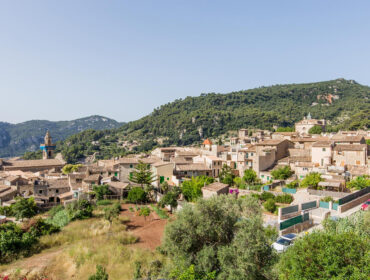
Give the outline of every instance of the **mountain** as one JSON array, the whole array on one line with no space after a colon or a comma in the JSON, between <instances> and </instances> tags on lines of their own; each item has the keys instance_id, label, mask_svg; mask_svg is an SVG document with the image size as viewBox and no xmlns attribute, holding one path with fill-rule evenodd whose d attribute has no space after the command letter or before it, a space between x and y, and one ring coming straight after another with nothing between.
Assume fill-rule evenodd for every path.
<instances>
[{"instance_id":1,"label":"mountain","mask_svg":"<svg viewBox=\"0 0 370 280\"><path fill-rule=\"evenodd\" d=\"M80 158L96 153L97 158L108 158L125 154L129 152L140 152L149 150L157 146L180 145L187 145L200 142L204 138L210 137L215 138L229 131L244 128L256 128L272 130L274 126L283 127L291 127L310 112L313 118L326 119L329 123L328 129L334 131L340 129L356 130L370 127L370 87L359 84L352 80L338 79L336 80L313 83L299 84L277 85L233 92L226 94L215 93L203 94L197 97L187 97L161 106L148 115L138 120L126 124L117 129L102 131L86 131L68 138L57 147L68 161L73 163ZM127 150L127 146L133 147L132 151ZM138 142L137 146L133 145Z\"/></svg>"},{"instance_id":2,"label":"mountain","mask_svg":"<svg viewBox=\"0 0 370 280\"><path fill-rule=\"evenodd\" d=\"M369 119L370 101L370 87L361 85L352 80L337 79L337 80L315 83L278 85L222 94L211 93L207 94L202 94L198 97L187 97L164 105L154 110L150 115L129 123L119 129L123 134L135 139L154 139L158 137L168 137L169 144L187 144L208 137L215 137L228 131L243 128L250 128L271 129L275 126L283 127L292 126L310 112L313 118L324 119L328 120L333 130L342 125L342 129L354 129L370 127ZM351 122L351 117L359 113L362 117L358 117L356 123Z\"/></svg>"},{"instance_id":3,"label":"mountain","mask_svg":"<svg viewBox=\"0 0 370 280\"><path fill-rule=\"evenodd\" d=\"M95 115L89 117L68 121L58 121L56 122L44 120L34 120L16 124L12 124L4 122L0 122L0 157L8 157L21 155L27 151L34 151L38 150L39 146L43 141L46 131L49 130L54 142L64 140L69 136L89 129L100 130L117 128L123 125L114 120L104 117Z\"/></svg>"}]
</instances>

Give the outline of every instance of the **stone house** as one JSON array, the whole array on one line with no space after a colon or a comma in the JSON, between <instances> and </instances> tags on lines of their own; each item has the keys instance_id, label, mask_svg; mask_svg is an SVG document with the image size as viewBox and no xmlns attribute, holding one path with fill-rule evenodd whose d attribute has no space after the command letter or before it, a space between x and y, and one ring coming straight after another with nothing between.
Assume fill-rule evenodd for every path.
<instances>
[{"instance_id":1,"label":"stone house","mask_svg":"<svg viewBox=\"0 0 370 280\"><path fill-rule=\"evenodd\" d=\"M343 144L339 144L341 145L336 145L334 148L333 159L333 164L337 166L357 165L362 166L366 165L367 163L367 155L368 151L367 150L368 146L365 144L355 144L351 145Z\"/></svg>"},{"instance_id":2,"label":"stone house","mask_svg":"<svg viewBox=\"0 0 370 280\"><path fill-rule=\"evenodd\" d=\"M204 156L197 156L193 158L193 162L196 163L202 163L206 165L212 172L211 171L211 176L216 178L217 177L218 177L221 171L222 167L224 163L223 159L219 158L215 156L211 156L207 155L208 156L202 155Z\"/></svg>"},{"instance_id":3,"label":"stone house","mask_svg":"<svg viewBox=\"0 0 370 280\"><path fill-rule=\"evenodd\" d=\"M311 149L312 163L316 165L317 166L326 166L331 165L332 161L333 145L331 141L318 141L313 144Z\"/></svg>"},{"instance_id":4,"label":"stone house","mask_svg":"<svg viewBox=\"0 0 370 280\"><path fill-rule=\"evenodd\" d=\"M216 182L211 184L210 184L203 187L202 190L203 198L207 199L213 196L217 196L223 194L227 195L229 191L229 185L218 182Z\"/></svg>"},{"instance_id":5,"label":"stone house","mask_svg":"<svg viewBox=\"0 0 370 280\"><path fill-rule=\"evenodd\" d=\"M154 186L159 187L162 183L166 182L171 185L172 183L172 179L174 168L174 164L170 162L164 162L160 161L162 162L157 162L151 165L151 170L155 179L153 183Z\"/></svg>"},{"instance_id":6,"label":"stone house","mask_svg":"<svg viewBox=\"0 0 370 280\"><path fill-rule=\"evenodd\" d=\"M142 158L130 157L128 157L117 160L117 162L119 170L119 177L121 182L129 183L133 173L139 162L142 162L149 165L149 166L155 163L160 161L160 159L156 157Z\"/></svg>"},{"instance_id":7,"label":"stone house","mask_svg":"<svg viewBox=\"0 0 370 280\"><path fill-rule=\"evenodd\" d=\"M315 126L321 126L323 131L325 131L326 123L326 122L324 119L320 120L316 119L312 119L310 114L308 114L308 116L303 119L295 124L295 131L300 134L308 134L310 129Z\"/></svg>"}]
</instances>

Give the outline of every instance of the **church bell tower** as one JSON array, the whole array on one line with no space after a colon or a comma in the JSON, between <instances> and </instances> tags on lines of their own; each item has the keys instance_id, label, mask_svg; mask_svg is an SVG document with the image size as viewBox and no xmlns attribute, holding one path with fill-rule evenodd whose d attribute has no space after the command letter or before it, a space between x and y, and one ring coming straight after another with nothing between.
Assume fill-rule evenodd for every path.
<instances>
[{"instance_id":1,"label":"church bell tower","mask_svg":"<svg viewBox=\"0 0 370 280\"><path fill-rule=\"evenodd\" d=\"M43 152L43 159L49 159L53 158L53 154L56 146L52 143L52 138L50 135L49 131L47 131L45 136L44 139L44 144L42 144L41 143L40 148Z\"/></svg>"}]
</instances>

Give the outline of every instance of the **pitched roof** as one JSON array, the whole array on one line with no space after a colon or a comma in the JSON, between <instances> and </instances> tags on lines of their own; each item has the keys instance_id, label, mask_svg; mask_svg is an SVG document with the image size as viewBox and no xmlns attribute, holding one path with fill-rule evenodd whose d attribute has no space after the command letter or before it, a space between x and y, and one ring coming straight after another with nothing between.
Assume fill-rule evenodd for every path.
<instances>
[{"instance_id":1,"label":"pitched roof","mask_svg":"<svg viewBox=\"0 0 370 280\"><path fill-rule=\"evenodd\" d=\"M49 187L47 188L51 189L68 188L70 188L69 184L68 179L46 179L48 180L44 180L48 183Z\"/></svg>"},{"instance_id":2,"label":"pitched roof","mask_svg":"<svg viewBox=\"0 0 370 280\"><path fill-rule=\"evenodd\" d=\"M269 139L265 140L256 144L258 146L274 146L279 144L285 141L289 141L290 140L282 139Z\"/></svg>"},{"instance_id":3,"label":"pitched roof","mask_svg":"<svg viewBox=\"0 0 370 280\"><path fill-rule=\"evenodd\" d=\"M313 147L328 147L332 146L332 142L330 141L317 141L319 142L315 142L312 146Z\"/></svg>"},{"instance_id":4,"label":"pitched roof","mask_svg":"<svg viewBox=\"0 0 370 280\"><path fill-rule=\"evenodd\" d=\"M215 182L213 183L205 186L201 189L212 191L216 191L216 192L228 187L230 186L228 184L224 184L220 182Z\"/></svg>"},{"instance_id":5,"label":"pitched roof","mask_svg":"<svg viewBox=\"0 0 370 280\"><path fill-rule=\"evenodd\" d=\"M143 163L152 164L156 162L161 160L160 159L156 157L144 158L124 157L126 158L120 158L117 162L117 163L124 164L138 164L141 160Z\"/></svg>"},{"instance_id":6,"label":"pitched roof","mask_svg":"<svg viewBox=\"0 0 370 280\"><path fill-rule=\"evenodd\" d=\"M93 174L88 176L84 179L83 180L83 181L88 182L95 182L101 179L101 178L100 174Z\"/></svg>"},{"instance_id":7,"label":"pitched roof","mask_svg":"<svg viewBox=\"0 0 370 280\"><path fill-rule=\"evenodd\" d=\"M344 135L337 134L333 136L332 136L331 140L335 141L348 142L359 142L363 141L364 137L362 135L358 135L354 136Z\"/></svg>"},{"instance_id":8,"label":"pitched roof","mask_svg":"<svg viewBox=\"0 0 370 280\"><path fill-rule=\"evenodd\" d=\"M367 147L367 145L365 144L357 144L353 145L349 144L339 144L334 147L334 151L364 151Z\"/></svg>"},{"instance_id":9,"label":"pitched roof","mask_svg":"<svg viewBox=\"0 0 370 280\"><path fill-rule=\"evenodd\" d=\"M58 166L63 166L64 164L65 163L57 159L44 159L42 160L12 160L6 161L6 164L9 166L18 168L29 167L46 167L51 166L49 167ZM4 165L4 166L5 171L7 167L8 166Z\"/></svg>"},{"instance_id":10,"label":"pitched roof","mask_svg":"<svg viewBox=\"0 0 370 280\"><path fill-rule=\"evenodd\" d=\"M111 182L107 183L107 185L112 187L115 188L120 189L124 189L128 187L129 185L129 183L117 182L113 181L115 182Z\"/></svg>"},{"instance_id":11,"label":"pitched roof","mask_svg":"<svg viewBox=\"0 0 370 280\"><path fill-rule=\"evenodd\" d=\"M208 171L212 170L205 165L206 164L200 163L193 163L189 164L185 164L177 165L176 168L177 171Z\"/></svg>"},{"instance_id":12,"label":"pitched roof","mask_svg":"<svg viewBox=\"0 0 370 280\"><path fill-rule=\"evenodd\" d=\"M157 167L163 166L166 165L172 165L174 164L170 162L166 162L161 161L157 162L156 161L153 165L152 163L152 166Z\"/></svg>"}]
</instances>

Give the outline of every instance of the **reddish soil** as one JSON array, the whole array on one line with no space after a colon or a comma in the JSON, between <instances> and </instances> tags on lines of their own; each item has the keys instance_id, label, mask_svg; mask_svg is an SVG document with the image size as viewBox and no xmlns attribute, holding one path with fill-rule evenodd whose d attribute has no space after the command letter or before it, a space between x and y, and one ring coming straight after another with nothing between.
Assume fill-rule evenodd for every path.
<instances>
[{"instance_id":1,"label":"reddish soil","mask_svg":"<svg viewBox=\"0 0 370 280\"><path fill-rule=\"evenodd\" d=\"M153 210L148 217L145 218L137 214L135 209L135 205L131 204L122 204L122 210L121 215L129 217L130 221L126 224L129 232L133 233L133 235L139 238L138 242L134 245L144 248L152 250L161 245L161 241L164 231L165 226L167 222L167 219L160 219L157 214ZM130 207L134 208L134 212L130 211Z\"/></svg>"}]
</instances>

